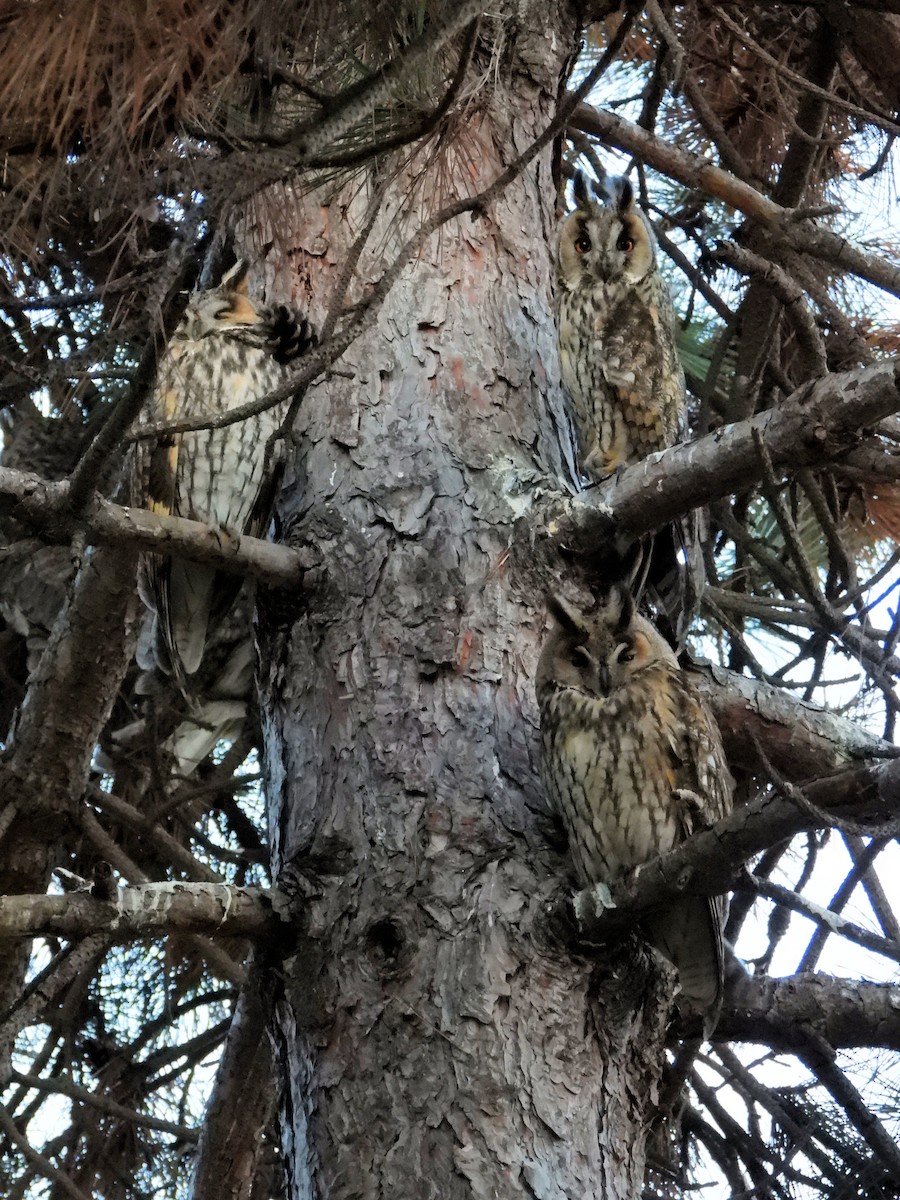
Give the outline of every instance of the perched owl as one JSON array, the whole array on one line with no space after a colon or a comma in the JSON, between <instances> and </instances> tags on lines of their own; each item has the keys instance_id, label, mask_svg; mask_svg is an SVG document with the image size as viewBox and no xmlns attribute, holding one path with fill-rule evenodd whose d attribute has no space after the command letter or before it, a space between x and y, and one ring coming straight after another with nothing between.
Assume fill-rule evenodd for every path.
<instances>
[{"instance_id":1,"label":"perched owl","mask_svg":"<svg viewBox=\"0 0 900 1200\"><path fill-rule=\"evenodd\" d=\"M284 305L263 306L248 298L245 264L240 263L223 277L220 286L193 295L161 361L154 393L143 419L152 422L218 417L282 385L290 372L287 364L310 348L317 340L308 322ZM286 403L225 428L179 434L150 443L139 443L135 459L136 487L144 506L158 513L185 517L254 536L263 534L270 518L275 486L264 461L267 440L285 416ZM173 558L147 554L142 563L141 594L156 615L155 656L160 667L180 680L196 672L202 659L211 613L229 607L240 584L212 567Z\"/></svg>"},{"instance_id":2,"label":"perched owl","mask_svg":"<svg viewBox=\"0 0 900 1200\"><path fill-rule=\"evenodd\" d=\"M576 208L561 225L556 299L562 380L568 394L579 443L581 472L593 479L602 478L655 452L668 448L686 436L685 380L676 349L676 317L667 286L657 268L655 239L650 223L635 202L630 182L619 179L594 186L608 203L589 197L585 177L579 173L575 181ZM606 575L620 578L629 573L639 597L646 584L660 624L673 646L682 649L705 582L701 545L701 514L693 512L639 543L616 547L620 556L604 564Z\"/></svg>"},{"instance_id":3,"label":"perched owl","mask_svg":"<svg viewBox=\"0 0 900 1200\"><path fill-rule=\"evenodd\" d=\"M635 613L630 595L617 589L604 606L590 616L576 615L558 599L550 602L559 627L551 632L543 648L535 681L541 719L542 772L548 795L564 821L578 877L583 884L608 883L621 874L673 849L693 832L715 823L731 810L733 786L715 721L665 641L648 620ZM716 1017L722 991L724 898L684 897L646 918L644 925L650 941L679 971L679 1005L684 1012L701 1017L708 1032Z\"/></svg>"},{"instance_id":4,"label":"perched owl","mask_svg":"<svg viewBox=\"0 0 900 1200\"><path fill-rule=\"evenodd\" d=\"M557 289L557 309L562 382L569 396L580 447L581 468L586 475L596 479L672 445L685 435L685 383L675 344L675 314L667 286L657 268L655 237L645 214L636 206L630 182L619 179L609 205L589 197L584 176L579 173L575 182L576 210L563 221L560 235Z\"/></svg>"}]
</instances>

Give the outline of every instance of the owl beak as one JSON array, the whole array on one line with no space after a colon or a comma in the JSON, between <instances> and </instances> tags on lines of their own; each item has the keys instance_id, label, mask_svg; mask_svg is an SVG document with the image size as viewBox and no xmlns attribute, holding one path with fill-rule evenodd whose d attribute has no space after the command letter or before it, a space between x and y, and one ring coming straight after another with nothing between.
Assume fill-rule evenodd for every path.
<instances>
[{"instance_id":1,"label":"owl beak","mask_svg":"<svg viewBox=\"0 0 900 1200\"><path fill-rule=\"evenodd\" d=\"M607 696L610 694L611 686L611 680L609 668L606 663L599 663L597 666L597 690L600 695Z\"/></svg>"}]
</instances>

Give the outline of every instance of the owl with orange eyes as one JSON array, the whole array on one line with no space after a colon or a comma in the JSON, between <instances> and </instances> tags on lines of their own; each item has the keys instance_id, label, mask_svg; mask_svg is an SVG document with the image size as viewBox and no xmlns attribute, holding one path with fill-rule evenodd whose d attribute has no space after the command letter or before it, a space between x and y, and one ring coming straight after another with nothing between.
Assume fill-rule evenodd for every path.
<instances>
[{"instance_id":1,"label":"owl with orange eyes","mask_svg":"<svg viewBox=\"0 0 900 1200\"><path fill-rule=\"evenodd\" d=\"M685 431L685 380L676 349L676 318L668 288L658 269L655 237L648 219L636 203L631 184L622 178L595 185L591 196L584 174L577 174L574 187L575 210L564 219L560 233L557 287L557 312L562 381L569 397L579 444L581 472L597 480L683 439Z\"/></svg>"},{"instance_id":2,"label":"owl with orange eyes","mask_svg":"<svg viewBox=\"0 0 900 1200\"><path fill-rule=\"evenodd\" d=\"M578 612L557 596L549 598L554 623L542 649L535 680L542 737L542 772L547 795L566 827L575 872L582 887L611 882L681 844L694 833L713 825L731 811L734 786L716 723L688 672L681 669L672 649L649 621L636 612L628 590L617 588L591 612ZM686 1015L700 1016L707 1034L714 1024L723 992L723 929L727 908L724 898L684 895L646 916L642 925L651 944L673 963L679 974L678 1005Z\"/></svg>"}]
</instances>

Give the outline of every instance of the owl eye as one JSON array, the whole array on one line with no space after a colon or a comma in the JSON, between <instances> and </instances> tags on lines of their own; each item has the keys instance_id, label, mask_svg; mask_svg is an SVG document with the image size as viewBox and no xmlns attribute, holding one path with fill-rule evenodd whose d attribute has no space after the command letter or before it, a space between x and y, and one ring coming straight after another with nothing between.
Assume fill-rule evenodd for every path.
<instances>
[{"instance_id":1,"label":"owl eye","mask_svg":"<svg viewBox=\"0 0 900 1200\"><path fill-rule=\"evenodd\" d=\"M636 650L634 645L629 642L625 642L621 647L617 656L619 664L632 662L636 656Z\"/></svg>"},{"instance_id":2,"label":"owl eye","mask_svg":"<svg viewBox=\"0 0 900 1200\"><path fill-rule=\"evenodd\" d=\"M630 254L634 248L634 240L626 233L622 233L617 240L617 249L627 254Z\"/></svg>"},{"instance_id":3,"label":"owl eye","mask_svg":"<svg viewBox=\"0 0 900 1200\"><path fill-rule=\"evenodd\" d=\"M576 251L580 254L587 253L591 248L591 241L587 235L582 234L574 243Z\"/></svg>"}]
</instances>

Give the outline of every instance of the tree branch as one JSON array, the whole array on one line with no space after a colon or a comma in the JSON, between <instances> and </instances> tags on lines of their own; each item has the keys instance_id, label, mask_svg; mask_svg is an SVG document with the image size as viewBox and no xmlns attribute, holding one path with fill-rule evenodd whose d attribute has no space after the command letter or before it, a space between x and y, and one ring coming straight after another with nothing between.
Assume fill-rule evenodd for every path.
<instances>
[{"instance_id":1,"label":"tree branch","mask_svg":"<svg viewBox=\"0 0 900 1200\"><path fill-rule=\"evenodd\" d=\"M532 552L544 543L555 554L562 550L578 555L595 555L618 535L632 540L659 528L700 505L750 487L761 479L763 471L754 439L754 431L761 435L773 464L786 471L840 457L855 443L858 430L900 410L900 366L886 364L829 376L797 390L777 408L647 458L575 497L555 495L535 505L524 521Z\"/></svg>"},{"instance_id":2,"label":"tree branch","mask_svg":"<svg viewBox=\"0 0 900 1200\"><path fill-rule=\"evenodd\" d=\"M711 707L724 741L729 764L753 772L759 771L759 761L750 734L755 734L763 744L768 757L781 774L795 782L809 780L830 771L836 771L862 759L895 757L900 749L870 733L857 723L790 694L782 688L712 665L701 663L690 667L691 679Z\"/></svg>"},{"instance_id":3,"label":"tree branch","mask_svg":"<svg viewBox=\"0 0 900 1200\"><path fill-rule=\"evenodd\" d=\"M900 269L886 259L864 253L840 236L816 226L807 220L796 220L796 214L776 203L746 183L699 156L663 140L618 116L581 103L575 109L570 123L580 130L597 137L607 144L633 154L657 170L688 187L703 191L767 226L774 235L799 251L804 251L854 274L895 295L900 296Z\"/></svg>"},{"instance_id":4,"label":"tree branch","mask_svg":"<svg viewBox=\"0 0 900 1200\"><path fill-rule=\"evenodd\" d=\"M728 981L723 1009L714 1036L714 1040L759 1042L774 1049L797 1053L807 1045L798 1033L803 1027L812 1028L834 1048L879 1047L900 1051L900 1022L896 1019L900 1005L900 988L893 984L864 982L837 978L817 972L773 979L743 975Z\"/></svg>"},{"instance_id":5,"label":"tree branch","mask_svg":"<svg viewBox=\"0 0 900 1200\"><path fill-rule=\"evenodd\" d=\"M245 535L214 529L203 523L177 517L161 516L143 509L116 505L96 495L77 515L68 504L68 483L51 483L33 474L0 467L0 511L38 531L49 541L67 543L80 531L94 544L127 545L165 555L175 555L199 562L210 563L224 571L261 579L273 586L298 586L302 581L303 571L298 553L288 547Z\"/></svg>"},{"instance_id":6,"label":"tree branch","mask_svg":"<svg viewBox=\"0 0 900 1200\"><path fill-rule=\"evenodd\" d=\"M13 1070L10 1074L10 1080L26 1088L48 1094L63 1095L77 1102L137 1126L169 1134L182 1141L193 1143L198 1141L199 1135L195 1129L145 1114L120 1104L98 1092L91 1092L77 1084L73 1079L55 1073L50 1079L23 1073Z\"/></svg>"},{"instance_id":7,"label":"tree branch","mask_svg":"<svg viewBox=\"0 0 900 1200\"><path fill-rule=\"evenodd\" d=\"M730 891L736 871L751 857L801 832L825 826L825 819L817 821L812 813L775 793L768 793L737 809L712 828L694 835L672 852L646 864L625 878L579 891L571 902L579 938L592 944L632 926L640 913L660 908L680 894L715 895ZM853 769L809 783L803 791L808 801L828 815L874 825L895 817L900 803L900 758Z\"/></svg>"},{"instance_id":8,"label":"tree branch","mask_svg":"<svg viewBox=\"0 0 900 1200\"><path fill-rule=\"evenodd\" d=\"M12 939L39 936L53 936L75 939L101 934L120 941L163 936L179 931L221 937L266 937L275 931L279 923L273 909L274 892L268 889L234 887L226 884L184 883L178 881L144 884L120 889L117 903L100 901L85 893L76 892L61 896L41 895L0 896L0 937Z\"/></svg>"},{"instance_id":9,"label":"tree branch","mask_svg":"<svg viewBox=\"0 0 900 1200\"><path fill-rule=\"evenodd\" d=\"M789 910L806 917L817 925L825 936L833 935L842 937L875 953L900 963L900 943L865 929L834 911L824 908L790 889L760 878L750 873L744 873L737 882L736 890L747 890L757 895L765 897Z\"/></svg>"}]
</instances>

